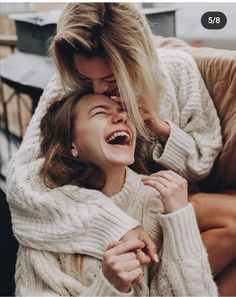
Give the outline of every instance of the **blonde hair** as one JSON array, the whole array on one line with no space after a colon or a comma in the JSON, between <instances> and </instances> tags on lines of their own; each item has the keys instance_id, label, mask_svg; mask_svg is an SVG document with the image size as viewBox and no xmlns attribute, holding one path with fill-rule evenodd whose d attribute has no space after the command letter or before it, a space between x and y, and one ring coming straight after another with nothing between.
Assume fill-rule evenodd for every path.
<instances>
[{"instance_id":1,"label":"blonde hair","mask_svg":"<svg viewBox=\"0 0 236 297\"><path fill-rule=\"evenodd\" d=\"M50 51L56 65L63 84L73 90L79 90L83 89L83 85L79 78L76 70L74 66L73 55L77 53L90 57L98 56L106 59L116 79L120 95L127 109L130 118L135 125L140 135L148 139L150 135L141 117L138 106L137 101L140 100L143 106L147 106L151 110L159 111L160 99L162 96L162 88L159 63L153 41L153 36L145 18L134 5L126 3L70 3L64 8L58 24L57 32L51 43Z\"/></svg>"}]
</instances>

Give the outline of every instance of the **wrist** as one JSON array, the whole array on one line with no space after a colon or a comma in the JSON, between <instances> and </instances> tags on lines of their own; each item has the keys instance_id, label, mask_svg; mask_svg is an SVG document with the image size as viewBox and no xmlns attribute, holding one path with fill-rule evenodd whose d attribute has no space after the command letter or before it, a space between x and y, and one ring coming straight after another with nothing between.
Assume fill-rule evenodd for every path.
<instances>
[{"instance_id":1,"label":"wrist","mask_svg":"<svg viewBox=\"0 0 236 297\"><path fill-rule=\"evenodd\" d=\"M162 141L166 142L170 134L171 130L171 128L168 122L164 121L159 132L159 135L158 135L161 139Z\"/></svg>"},{"instance_id":2,"label":"wrist","mask_svg":"<svg viewBox=\"0 0 236 297\"><path fill-rule=\"evenodd\" d=\"M172 203L167 203L165 204L163 203L164 210L165 214L169 214L177 211L188 206L188 202L187 202L183 201L185 202L174 203L176 202Z\"/></svg>"},{"instance_id":3,"label":"wrist","mask_svg":"<svg viewBox=\"0 0 236 297\"><path fill-rule=\"evenodd\" d=\"M171 130L171 128L168 122L162 120L162 122L156 119L152 121L151 125L151 129L157 137L162 142L166 142L170 134Z\"/></svg>"}]
</instances>

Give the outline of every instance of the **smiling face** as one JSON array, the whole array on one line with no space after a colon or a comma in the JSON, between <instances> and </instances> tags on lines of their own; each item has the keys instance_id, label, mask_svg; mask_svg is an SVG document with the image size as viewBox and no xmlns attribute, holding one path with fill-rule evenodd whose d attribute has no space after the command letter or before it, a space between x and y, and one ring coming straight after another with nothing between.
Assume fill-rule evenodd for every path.
<instances>
[{"instance_id":1,"label":"smiling face","mask_svg":"<svg viewBox=\"0 0 236 297\"><path fill-rule=\"evenodd\" d=\"M109 96L118 96L119 92L117 87L116 80L108 64L104 58L98 57L89 57L89 58L79 54L74 54L74 64L77 71L78 75L82 82L86 85L90 85L96 94L105 94Z\"/></svg>"},{"instance_id":2,"label":"smiling face","mask_svg":"<svg viewBox=\"0 0 236 297\"><path fill-rule=\"evenodd\" d=\"M128 166L134 162L134 154L136 138L136 131L134 126L127 117L127 114L121 106L106 96L94 94L89 94L81 98L77 104L76 109L76 118L73 135L74 135L72 146L77 149L80 159L86 161L94 163L106 172L110 170L115 166Z\"/></svg>"}]
</instances>

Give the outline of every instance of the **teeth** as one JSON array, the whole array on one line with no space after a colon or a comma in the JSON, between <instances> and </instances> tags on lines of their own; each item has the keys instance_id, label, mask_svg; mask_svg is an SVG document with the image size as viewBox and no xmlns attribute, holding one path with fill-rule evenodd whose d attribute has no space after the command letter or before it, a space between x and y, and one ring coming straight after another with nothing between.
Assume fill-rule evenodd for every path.
<instances>
[{"instance_id":1,"label":"teeth","mask_svg":"<svg viewBox=\"0 0 236 297\"><path fill-rule=\"evenodd\" d=\"M107 142L112 142L116 137L120 136L124 136L128 137L128 141L130 138L130 137L128 133L124 131L119 131L121 132L116 132L110 136L107 140Z\"/></svg>"}]
</instances>

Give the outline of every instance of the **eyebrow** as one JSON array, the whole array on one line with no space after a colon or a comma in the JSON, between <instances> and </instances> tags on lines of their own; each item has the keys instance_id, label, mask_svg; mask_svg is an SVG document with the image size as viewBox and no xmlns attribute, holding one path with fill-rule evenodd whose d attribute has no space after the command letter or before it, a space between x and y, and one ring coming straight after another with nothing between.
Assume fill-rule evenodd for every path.
<instances>
[{"instance_id":1,"label":"eyebrow","mask_svg":"<svg viewBox=\"0 0 236 297\"><path fill-rule=\"evenodd\" d=\"M93 107L89 110L88 114L89 113L95 109L98 108L102 108L108 110L112 109L111 108L110 106L104 105L98 105Z\"/></svg>"},{"instance_id":2,"label":"eyebrow","mask_svg":"<svg viewBox=\"0 0 236 297\"><path fill-rule=\"evenodd\" d=\"M114 76L115 75L111 73L111 74L108 75L104 77L98 79L101 80L102 80L110 78ZM78 72L78 75L83 79L91 79L83 75Z\"/></svg>"}]
</instances>

